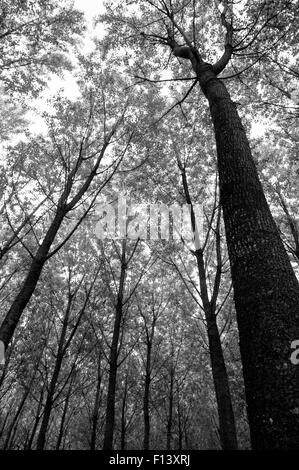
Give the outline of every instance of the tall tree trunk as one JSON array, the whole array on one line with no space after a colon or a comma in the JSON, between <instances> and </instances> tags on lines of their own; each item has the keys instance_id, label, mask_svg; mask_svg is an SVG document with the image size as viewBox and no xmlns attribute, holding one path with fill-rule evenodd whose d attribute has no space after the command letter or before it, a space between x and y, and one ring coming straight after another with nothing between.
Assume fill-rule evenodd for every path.
<instances>
[{"instance_id":1,"label":"tall tree trunk","mask_svg":"<svg viewBox=\"0 0 299 470\"><path fill-rule=\"evenodd\" d=\"M126 249L126 240L124 239L122 243L121 269L117 301L115 309L115 314L112 343L110 348L109 367L108 391L107 396L106 417L103 450L109 450L113 449L114 422L115 422L115 402L116 390L117 372L118 366L117 362L118 358L118 347L120 334L123 309L123 300L126 271L126 259L125 255Z\"/></svg>"},{"instance_id":2,"label":"tall tree trunk","mask_svg":"<svg viewBox=\"0 0 299 470\"><path fill-rule=\"evenodd\" d=\"M19 405L16 413L14 416L7 432L7 435L4 444L3 448L4 450L8 449L12 447L12 443L13 437L15 434L15 432L17 425L18 420L23 410L26 401L28 397L33 380L32 379L31 383L25 390Z\"/></svg>"},{"instance_id":3,"label":"tall tree trunk","mask_svg":"<svg viewBox=\"0 0 299 470\"><path fill-rule=\"evenodd\" d=\"M146 323L145 316L144 319L145 323L146 343L147 348L146 353L145 376L144 389L143 406L144 428L144 439L143 446L144 450L149 450L150 434L150 412L149 408L150 398L150 392L152 365L152 351L153 343L155 332L156 323L158 316L158 312L156 313L153 307L153 314L151 326L150 331L148 328Z\"/></svg>"},{"instance_id":4,"label":"tall tree trunk","mask_svg":"<svg viewBox=\"0 0 299 470\"><path fill-rule=\"evenodd\" d=\"M115 319L114 328L109 361L109 372L108 391L107 398L106 415L105 430L104 439L104 443L103 450L111 450L113 447L114 423L115 419L115 401L116 389L117 371L118 367L117 363L118 353L118 346L122 314L122 306L118 303L115 313Z\"/></svg>"},{"instance_id":5,"label":"tall tree trunk","mask_svg":"<svg viewBox=\"0 0 299 470\"><path fill-rule=\"evenodd\" d=\"M44 239L31 263L29 270L19 293L16 297L6 315L0 327L0 341L3 341L6 349L13 335L22 313L29 301L35 289L48 255L51 246L61 225L66 212L64 209L58 208L54 219L46 234Z\"/></svg>"},{"instance_id":6,"label":"tall tree trunk","mask_svg":"<svg viewBox=\"0 0 299 470\"><path fill-rule=\"evenodd\" d=\"M126 421L126 410L127 396L128 386L127 381L127 377L126 375L125 385L122 403L121 416L121 451L125 450L126 446L126 432L127 428Z\"/></svg>"},{"instance_id":7,"label":"tall tree trunk","mask_svg":"<svg viewBox=\"0 0 299 470\"><path fill-rule=\"evenodd\" d=\"M190 60L202 90L208 101L216 139L220 192L232 278L240 342L240 349L243 368L245 389L252 445L254 449L299 449L299 392L298 369L290 360L292 342L299 338L299 285L267 203L258 175L245 131L235 105L222 80L216 77L223 70L230 59L233 48L231 42L232 28L227 22L226 46L224 54L216 64L212 65L203 61L198 51L190 44L182 51L173 36L169 38L168 43L176 56Z\"/></svg>"},{"instance_id":8,"label":"tall tree trunk","mask_svg":"<svg viewBox=\"0 0 299 470\"><path fill-rule=\"evenodd\" d=\"M220 337L215 315L211 315L207 321L208 338L210 355L212 368L212 372L217 404L219 420L219 429L222 449L227 450L235 450L238 448L237 443L236 429L231 397L228 378Z\"/></svg>"},{"instance_id":9,"label":"tall tree trunk","mask_svg":"<svg viewBox=\"0 0 299 470\"><path fill-rule=\"evenodd\" d=\"M15 445L15 438L18 428L18 426L16 425L13 430L11 437L11 439L7 448L7 450L13 450ZM20 448L19 446L16 446L16 450Z\"/></svg>"},{"instance_id":10,"label":"tall tree trunk","mask_svg":"<svg viewBox=\"0 0 299 470\"><path fill-rule=\"evenodd\" d=\"M40 415L43 403L44 391L45 386L44 385L41 391L37 409L36 414L32 428L31 432L30 437L27 444L26 450L31 450L33 442L36 432L40 419L41 415Z\"/></svg>"},{"instance_id":11,"label":"tall tree trunk","mask_svg":"<svg viewBox=\"0 0 299 470\"><path fill-rule=\"evenodd\" d=\"M182 422L181 412L180 401L180 397L178 396L177 414L178 418L178 450L182 450L183 435Z\"/></svg>"},{"instance_id":12,"label":"tall tree trunk","mask_svg":"<svg viewBox=\"0 0 299 470\"><path fill-rule=\"evenodd\" d=\"M47 431L53 404L55 391L63 360L65 351L65 341L66 335L73 297L69 293L68 301L60 335L57 354L51 379L44 409L43 414L42 420L37 441L36 450L43 450L45 445Z\"/></svg>"},{"instance_id":13,"label":"tall tree trunk","mask_svg":"<svg viewBox=\"0 0 299 470\"><path fill-rule=\"evenodd\" d=\"M0 328L0 339L7 348L22 314L30 299L35 289L41 274L43 268L48 258L49 253L58 231L66 215L77 205L89 188L95 177L103 157L111 139L115 132L118 124L112 127L112 128L103 145L92 168L81 186L69 202L67 202L73 188L76 175L84 159L83 158L82 150L85 137L83 139L77 161L73 168L69 173L62 193L57 204L56 212L53 220L48 230L33 259L27 275L19 292L12 304L3 321Z\"/></svg>"},{"instance_id":14,"label":"tall tree trunk","mask_svg":"<svg viewBox=\"0 0 299 470\"><path fill-rule=\"evenodd\" d=\"M61 445L65 430L65 422L68 410L70 398L71 397L72 385L73 382L71 378L68 390L68 391L63 409L63 411L59 428L59 432L58 437L55 448L55 450L59 450Z\"/></svg>"},{"instance_id":15,"label":"tall tree trunk","mask_svg":"<svg viewBox=\"0 0 299 470\"><path fill-rule=\"evenodd\" d=\"M217 264L213 292L210 300L208 291L205 264L204 262L203 249L197 248L194 253L196 258L200 288L200 292L205 316L212 373L216 398L219 422L219 427L222 450L234 450L238 449L237 436L234 415L228 377L218 328L216 318L216 305L221 279L222 269L220 226L221 212L218 208L217 226L215 231ZM186 202L190 205L190 210L191 224L194 235L197 237L197 231L195 215L188 185L186 170L181 161L179 155L177 155L178 165L181 171L182 179Z\"/></svg>"},{"instance_id":16,"label":"tall tree trunk","mask_svg":"<svg viewBox=\"0 0 299 470\"><path fill-rule=\"evenodd\" d=\"M222 448L225 450L232 450L237 449L237 442L236 429L229 384L227 372L218 328L216 320L215 309L208 297L206 278L204 265L203 254L197 249L196 255L198 266L202 299L207 327L207 332L213 379L216 397L219 421L219 426Z\"/></svg>"},{"instance_id":17,"label":"tall tree trunk","mask_svg":"<svg viewBox=\"0 0 299 470\"><path fill-rule=\"evenodd\" d=\"M171 367L170 372L170 379L169 400L168 412L167 423L167 427L166 446L166 450L170 450L171 448L172 433L173 415L173 402L174 382L174 372L175 374L173 367Z\"/></svg>"},{"instance_id":18,"label":"tall tree trunk","mask_svg":"<svg viewBox=\"0 0 299 470\"><path fill-rule=\"evenodd\" d=\"M96 392L95 396L94 403L92 418L92 425L91 440L90 449L95 451L96 447L97 433L97 428L99 413L100 402L101 390L102 375L101 366L101 355L99 354L98 360L97 377Z\"/></svg>"},{"instance_id":19,"label":"tall tree trunk","mask_svg":"<svg viewBox=\"0 0 299 470\"><path fill-rule=\"evenodd\" d=\"M144 435L143 450L149 450L150 430L150 421L149 406L150 394L151 372L151 357L152 341L150 340L147 345L146 369L145 377L144 390L143 406L144 428Z\"/></svg>"},{"instance_id":20,"label":"tall tree trunk","mask_svg":"<svg viewBox=\"0 0 299 470\"><path fill-rule=\"evenodd\" d=\"M0 425L1 423L0 433L1 438L4 434L4 430L5 432L6 425L10 416L11 416L11 412L14 403L12 402L9 407L5 415L5 418L1 420Z\"/></svg>"},{"instance_id":21,"label":"tall tree trunk","mask_svg":"<svg viewBox=\"0 0 299 470\"><path fill-rule=\"evenodd\" d=\"M291 346L292 341L299 338L299 286L268 206L257 172L246 135L235 105L222 81L217 78L211 65L202 63L196 69L201 88L208 99L216 137L221 203L223 211L234 292L248 412L253 449L299 449L299 385L296 381L297 368L290 362Z\"/></svg>"}]
</instances>

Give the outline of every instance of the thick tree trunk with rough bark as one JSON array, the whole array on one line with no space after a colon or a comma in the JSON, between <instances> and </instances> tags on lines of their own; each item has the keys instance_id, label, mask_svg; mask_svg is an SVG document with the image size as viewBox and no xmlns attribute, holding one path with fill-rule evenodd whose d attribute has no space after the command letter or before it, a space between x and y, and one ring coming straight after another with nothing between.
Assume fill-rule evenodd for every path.
<instances>
[{"instance_id":1,"label":"thick tree trunk with rough bark","mask_svg":"<svg viewBox=\"0 0 299 470\"><path fill-rule=\"evenodd\" d=\"M232 26L227 21L223 12L222 22L226 30L225 52L219 61L212 65L203 61L197 49L190 44L182 51L168 29L168 44L176 56L190 61L201 88L208 101L215 132L220 190L220 200L223 211L237 317L247 405L252 444L254 449L299 449L299 392L298 367L291 362L291 343L299 338L299 285L266 200L256 169L247 137L236 107L222 80L216 76L224 70L231 57L232 51Z\"/></svg>"},{"instance_id":2,"label":"thick tree trunk with rough bark","mask_svg":"<svg viewBox=\"0 0 299 470\"><path fill-rule=\"evenodd\" d=\"M196 70L202 90L208 99L216 138L221 198L232 277L240 340L240 344L252 445L254 449L299 449L299 393L296 366L290 362L291 351L290 346L292 341L299 338L299 286L268 206L257 172L246 135L235 105L222 81L217 78L211 65L200 63Z\"/></svg>"}]
</instances>

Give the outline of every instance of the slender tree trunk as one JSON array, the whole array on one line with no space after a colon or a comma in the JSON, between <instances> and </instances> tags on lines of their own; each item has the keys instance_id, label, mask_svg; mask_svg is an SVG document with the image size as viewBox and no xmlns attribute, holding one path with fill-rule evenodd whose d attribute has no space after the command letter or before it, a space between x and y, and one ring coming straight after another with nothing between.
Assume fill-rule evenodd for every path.
<instances>
[{"instance_id":1,"label":"slender tree trunk","mask_svg":"<svg viewBox=\"0 0 299 470\"><path fill-rule=\"evenodd\" d=\"M42 407L44 394L44 386L41 391L41 392L37 409L36 415L28 443L26 449L26 450L30 450L32 447L33 442L36 432L40 419L41 415L40 415Z\"/></svg>"},{"instance_id":2,"label":"slender tree trunk","mask_svg":"<svg viewBox=\"0 0 299 470\"><path fill-rule=\"evenodd\" d=\"M27 387L25 388L24 393L21 400L16 413L12 421L7 433L6 440L5 440L3 449L7 449L11 447L12 445L13 435L14 437L17 427L17 423L22 412L24 408L24 406L29 395L35 379L39 362L41 357L40 356L38 360L34 365L34 373Z\"/></svg>"},{"instance_id":3,"label":"slender tree trunk","mask_svg":"<svg viewBox=\"0 0 299 470\"><path fill-rule=\"evenodd\" d=\"M271 214L256 170L247 138L235 105L222 81L215 76L212 66L202 63L196 69L201 87L208 100L215 131L217 148L220 191L232 277L239 332L241 353L252 445L254 449L299 449L299 385L296 379L297 367L290 362L291 351L290 346L292 341L299 338L299 285Z\"/></svg>"},{"instance_id":4,"label":"slender tree trunk","mask_svg":"<svg viewBox=\"0 0 299 470\"><path fill-rule=\"evenodd\" d=\"M28 448L28 444L30 431L29 428L26 432L26 435L23 447L22 449L24 450Z\"/></svg>"},{"instance_id":5,"label":"slender tree trunk","mask_svg":"<svg viewBox=\"0 0 299 470\"><path fill-rule=\"evenodd\" d=\"M115 402L116 390L117 372L118 366L117 362L118 356L118 347L121 325L123 310L123 300L126 271L126 261L125 256L126 244L126 240L123 240L122 247L121 271L119 285L118 296L115 311L115 316L112 342L110 350L109 365L109 371L108 388L106 412L106 417L104 439L103 450L109 450L113 449L114 422L115 422Z\"/></svg>"},{"instance_id":6,"label":"slender tree trunk","mask_svg":"<svg viewBox=\"0 0 299 470\"><path fill-rule=\"evenodd\" d=\"M189 437L187 429L184 429L185 443L185 448L188 449L189 447Z\"/></svg>"},{"instance_id":7,"label":"slender tree trunk","mask_svg":"<svg viewBox=\"0 0 299 470\"><path fill-rule=\"evenodd\" d=\"M69 405L70 398L71 396L72 385L72 381L71 379L69 386L68 391L63 409L63 411L59 428L59 433L55 448L55 450L59 450L60 448L64 433L65 429L64 427Z\"/></svg>"},{"instance_id":8,"label":"slender tree trunk","mask_svg":"<svg viewBox=\"0 0 299 470\"><path fill-rule=\"evenodd\" d=\"M13 436L15 435L15 431L18 420L21 413L23 409L29 393L31 385L25 389L25 390L17 410L11 423L9 427L3 448L4 450L9 449L12 445Z\"/></svg>"},{"instance_id":9,"label":"slender tree trunk","mask_svg":"<svg viewBox=\"0 0 299 470\"><path fill-rule=\"evenodd\" d=\"M173 399L174 379L174 371L173 367L171 367L170 374L170 380L169 401L168 414L167 423L167 427L166 446L166 450L170 450L171 448L172 432L173 412Z\"/></svg>"},{"instance_id":10,"label":"slender tree trunk","mask_svg":"<svg viewBox=\"0 0 299 470\"><path fill-rule=\"evenodd\" d=\"M219 428L222 448L225 450L233 450L238 448L237 443L236 430L234 416L227 372L224 360L220 337L215 315L211 315L207 321L208 337L213 379L215 389L219 420Z\"/></svg>"},{"instance_id":11,"label":"slender tree trunk","mask_svg":"<svg viewBox=\"0 0 299 470\"><path fill-rule=\"evenodd\" d=\"M9 408L5 415L5 418L2 420L1 425L0 432L0 436L3 436L6 425L8 421L8 419L11 415L11 410L13 407L13 403L11 403Z\"/></svg>"},{"instance_id":12,"label":"slender tree trunk","mask_svg":"<svg viewBox=\"0 0 299 470\"><path fill-rule=\"evenodd\" d=\"M145 377L144 390L143 406L144 428L144 435L143 450L149 450L150 432L150 421L149 406L150 394L151 372L151 355L152 343L150 340L147 345L146 369Z\"/></svg>"},{"instance_id":13,"label":"slender tree trunk","mask_svg":"<svg viewBox=\"0 0 299 470\"><path fill-rule=\"evenodd\" d=\"M180 404L180 400L178 396L177 416L178 414L178 450L182 450L183 435L182 422L181 411Z\"/></svg>"},{"instance_id":14,"label":"slender tree trunk","mask_svg":"<svg viewBox=\"0 0 299 470\"><path fill-rule=\"evenodd\" d=\"M49 390L47 396L45 405L41 424L37 441L36 450L43 450L45 445L46 439L46 435L48 427L54 400L54 395L58 378L60 371L63 357L59 356L61 357L57 357L54 368L54 371L51 380Z\"/></svg>"},{"instance_id":15,"label":"slender tree trunk","mask_svg":"<svg viewBox=\"0 0 299 470\"><path fill-rule=\"evenodd\" d=\"M208 297L203 255L198 249L196 253L200 281L201 293L207 327L207 332L213 379L216 397L219 421L219 425L221 440L221 445L224 450L230 450L237 449L237 442L236 429L228 378L218 327L217 325L215 311Z\"/></svg>"},{"instance_id":16,"label":"slender tree trunk","mask_svg":"<svg viewBox=\"0 0 299 470\"><path fill-rule=\"evenodd\" d=\"M217 265L213 291L211 298L209 298L203 250L199 248L195 250L195 255L197 264L200 288L200 293L204 310L207 328L207 332L212 373L216 397L222 450L235 450L238 448L235 422L231 397L227 372L218 328L216 318L216 304L221 280L222 268L221 249L220 226L220 218L221 214L219 208L217 223L217 229L215 230L216 242ZM182 182L184 190L186 202L190 205L191 211L190 215L193 232L196 238L196 220L188 185L186 170L181 161L179 155L177 155L178 164L182 174Z\"/></svg>"},{"instance_id":17,"label":"slender tree trunk","mask_svg":"<svg viewBox=\"0 0 299 470\"><path fill-rule=\"evenodd\" d=\"M7 448L7 450L12 450L14 449L15 441L15 437L18 429L17 425L16 425L13 430L9 444ZM19 449L19 446L17 446L16 449Z\"/></svg>"},{"instance_id":18,"label":"slender tree trunk","mask_svg":"<svg viewBox=\"0 0 299 470\"><path fill-rule=\"evenodd\" d=\"M65 341L71 307L72 301L72 296L70 293L68 297L68 302L59 340L58 349L55 362L53 371L47 395L42 420L37 440L37 444L36 448L39 450L43 450L45 445L47 431L53 404L55 391L65 351Z\"/></svg>"},{"instance_id":19,"label":"slender tree trunk","mask_svg":"<svg viewBox=\"0 0 299 470\"><path fill-rule=\"evenodd\" d=\"M101 390L102 375L101 368L101 357L99 354L98 361L97 380L96 391L93 410L92 420L92 424L91 441L90 447L91 451L96 449L97 428L99 413L100 402Z\"/></svg>"},{"instance_id":20,"label":"slender tree trunk","mask_svg":"<svg viewBox=\"0 0 299 470\"><path fill-rule=\"evenodd\" d=\"M121 450L125 450L126 446L126 428L127 430L126 423L126 412L127 392L127 378L126 376L125 386L122 403L121 418Z\"/></svg>"},{"instance_id":21,"label":"slender tree trunk","mask_svg":"<svg viewBox=\"0 0 299 470\"><path fill-rule=\"evenodd\" d=\"M112 341L109 361L110 363L109 371L108 392L107 398L106 417L106 421L104 439L104 443L103 450L109 450L113 449L114 422L115 420L115 403L116 387L117 373L118 343L119 339L121 322L122 314L122 308L119 303L116 309L116 315L115 319L113 337Z\"/></svg>"}]
</instances>

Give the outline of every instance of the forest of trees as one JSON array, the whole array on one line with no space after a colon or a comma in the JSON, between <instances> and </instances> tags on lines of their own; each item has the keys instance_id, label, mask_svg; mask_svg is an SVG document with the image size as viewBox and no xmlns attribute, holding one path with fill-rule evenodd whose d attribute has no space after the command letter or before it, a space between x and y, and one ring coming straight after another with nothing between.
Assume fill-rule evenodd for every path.
<instances>
[{"instance_id":1,"label":"forest of trees","mask_svg":"<svg viewBox=\"0 0 299 470\"><path fill-rule=\"evenodd\" d=\"M298 3L293 0L106 0L90 22L71 0L0 0L0 450L174 450L299 449L299 242L298 197L299 165L297 124L299 113ZM162 231L163 213L174 205L187 207L183 221L194 236L176 232L174 210L169 217L169 237ZM156 219L158 237L153 236L151 207L161 210ZM111 233L111 210L119 232ZM200 226L196 216L198 206L202 208ZM74 93L67 88L71 76ZM107 236L100 237L100 223ZM55 79L62 87L54 90Z\"/></svg>"}]
</instances>

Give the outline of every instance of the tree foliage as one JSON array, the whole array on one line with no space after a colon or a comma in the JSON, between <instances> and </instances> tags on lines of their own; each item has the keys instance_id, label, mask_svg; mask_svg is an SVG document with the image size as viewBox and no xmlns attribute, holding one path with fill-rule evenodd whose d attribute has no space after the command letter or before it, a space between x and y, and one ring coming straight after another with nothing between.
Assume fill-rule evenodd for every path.
<instances>
[{"instance_id":1,"label":"tree foliage","mask_svg":"<svg viewBox=\"0 0 299 470\"><path fill-rule=\"evenodd\" d=\"M297 14L295 2L288 0L231 1L113 0L105 2L105 12L96 21L105 28L102 39L96 39L93 50L85 54L77 48L85 33L84 16L67 1L2 1L0 9L1 150L0 181L0 340L5 343L5 359L0 372L0 449L152 449L171 450L200 449L298 448L298 365L290 361L294 341L298 339L298 262L299 258L298 201L298 99ZM150 239L150 206L169 208L173 204L188 205L184 220L195 233L194 205L203 204L203 220L199 246L183 232L176 238L174 216L169 217L169 239L162 238L162 214L157 219L159 239ZM52 73L60 73L71 69L78 86L78 97L70 99L60 91L48 103L39 95L44 132L31 133L28 123L33 117L27 97L38 96ZM114 209L116 230L125 214L127 235L98 240L96 226L108 215L98 207ZM119 213L119 197L127 197L128 212ZM143 237L139 232L143 222L148 224Z\"/></svg>"}]
</instances>

